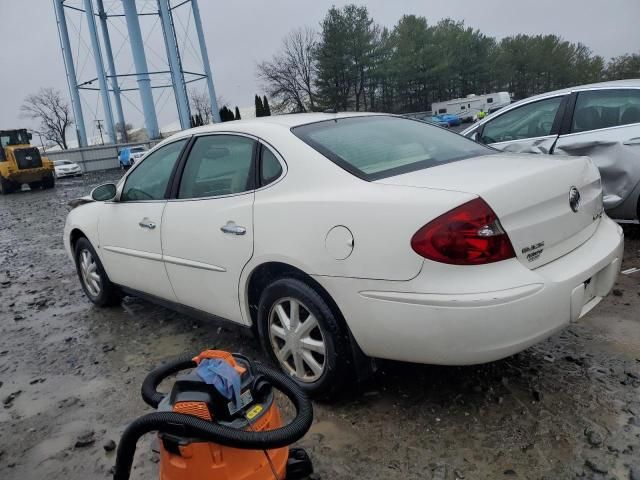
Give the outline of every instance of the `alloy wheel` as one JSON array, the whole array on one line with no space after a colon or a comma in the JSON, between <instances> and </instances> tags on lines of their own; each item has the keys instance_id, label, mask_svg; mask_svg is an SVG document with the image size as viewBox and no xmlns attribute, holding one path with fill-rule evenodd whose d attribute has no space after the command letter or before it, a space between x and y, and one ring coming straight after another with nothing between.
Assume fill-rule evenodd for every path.
<instances>
[{"instance_id":1,"label":"alloy wheel","mask_svg":"<svg viewBox=\"0 0 640 480\"><path fill-rule=\"evenodd\" d=\"M97 264L93 256L89 250L85 249L81 251L79 258L80 262L80 270L83 282L87 290L92 297L98 297L102 290L102 282L99 274L97 270Z\"/></svg>"},{"instance_id":2,"label":"alloy wheel","mask_svg":"<svg viewBox=\"0 0 640 480\"><path fill-rule=\"evenodd\" d=\"M272 348L279 362L286 372L303 382L309 383L317 381L325 371L326 365L326 346L325 339L317 319L303 303L290 297L280 299L273 303L269 315L269 336Z\"/></svg>"}]
</instances>

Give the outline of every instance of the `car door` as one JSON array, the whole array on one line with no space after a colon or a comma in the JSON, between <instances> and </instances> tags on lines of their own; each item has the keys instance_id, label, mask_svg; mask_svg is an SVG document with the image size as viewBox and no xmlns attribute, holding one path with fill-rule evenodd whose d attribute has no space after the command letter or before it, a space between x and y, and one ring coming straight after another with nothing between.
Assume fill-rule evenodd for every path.
<instances>
[{"instance_id":1,"label":"car door","mask_svg":"<svg viewBox=\"0 0 640 480\"><path fill-rule=\"evenodd\" d=\"M569 105L570 111L563 125L554 153L589 156L599 168L602 179L605 209L609 210L617 207L629 197L640 181L640 89L626 88L609 88L579 91L574 94ZM616 218L635 219L637 215L638 201L634 198L627 212L616 212Z\"/></svg>"},{"instance_id":2,"label":"car door","mask_svg":"<svg viewBox=\"0 0 640 480\"><path fill-rule=\"evenodd\" d=\"M557 138L568 94L565 94L534 101L506 111L490 119L480 126L475 137L470 137L503 151L523 153L547 153L551 152Z\"/></svg>"},{"instance_id":3,"label":"car door","mask_svg":"<svg viewBox=\"0 0 640 480\"><path fill-rule=\"evenodd\" d=\"M240 312L238 287L241 271L253 254L253 213L256 151L258 143L252 138L238 134L209 134L195 138L183 168L181 178L173 199L168 202L164 213L162 229L162 240L165 265L178 300L181 304L234 321L244 323Z\"/></svg>"},{"instance_id":4,"label":"car door","mask_svg":"<svg viewBox=\"0 0 640 480\"><path fill-rule=\"evenodd\" d=\"M168 189L172 175L187 139L182 139L159 148L149 155L127 175L117 201L105 203L98 222L101 257L109 278L117 284L168 300L175 301L175 297L162 259L161 230Z\"/></svg>"}]
</instances>

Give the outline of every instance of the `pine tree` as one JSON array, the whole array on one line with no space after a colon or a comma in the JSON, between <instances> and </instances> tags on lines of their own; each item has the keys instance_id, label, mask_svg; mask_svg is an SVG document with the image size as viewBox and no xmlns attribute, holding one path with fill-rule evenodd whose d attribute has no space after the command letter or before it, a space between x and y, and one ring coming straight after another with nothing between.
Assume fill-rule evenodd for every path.
<instances>
[{"instance_id":1,"label":"pine tree","mask_svg":"<svg viewBox=\"0 0 640 480\"><path fill-rule=\"evenodd\" d=\"M240 120L241 118L240 112L238 106L236 106L235 109L235 120Z\"/></svg>"},{"instance_id":2,"label":"pine tree","mask_svg":"<svg viewBox=\"0 0 640 480\"><path fill-rule=\"evenodd\" d=\"M263 103L263 108L264 116L271 116L271 113L269 104L266 95L264 95L262 105Z\"/></svg>"},{"instance_id":3,"label":"pine tree","mask_svg":"<svg viewBox=\"0 0 640 480\"><path fill-rule=\"evenodd\" d=\"M264 107L262 101L258 95L256 93L255 98L255 115L256 117L260 117L264 116Z\"/></svg>"},{"instance_id":4,"label":"pine tree","mask_svg":"<svg viewBox=\"0 0 640 480\"><path fill-rule=\"evenodd\" d=\"M221 122L225 122L227 121L234 120L235 118L233 113L228 107L224 106L223 106L219 113L220 113Z\"/></svg>"}]
</instances>

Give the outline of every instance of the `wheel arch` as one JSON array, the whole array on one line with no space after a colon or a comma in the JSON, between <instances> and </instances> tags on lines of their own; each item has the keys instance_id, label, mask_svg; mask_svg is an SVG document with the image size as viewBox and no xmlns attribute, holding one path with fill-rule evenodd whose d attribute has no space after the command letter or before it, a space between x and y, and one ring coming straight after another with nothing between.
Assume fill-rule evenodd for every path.
<instances>
[{"instance_id":1,"label":"wheel arch","mask_svg":"<svg viewBox=\"0 0 640 480\"><path fill-rule=\"evenodd\" d=\"M376 369L375 362L364 354L357 341L353 335L345 318L336 302L322 284L301 269L283 261L266 261L253 268L246 281L244 303L249 315L250 328L258 339L257 322L258 305L261 293L268 284L278 279L287 277L297 279L304 282L316 291L327 304L347 334L351 352L351 361L358 381L362 381L370 377Z\"/></svg>"},{"instance_id":2,"label":"wheel arch","mask_svg":"<svg viewBox=\"0 0 640 480\"><path fill-rule=\"evenodd\" d=\"M245 306L249 314L249 319L252 329L256 330L256 325L258 305L262 291L272 282L278 279L287 277L294 278L304 282L314 289L323 299L331 309L346 330L350 332L349 328L343 315L340 309L335 301L324 287L316 280L311 276L299 268L285 262L279 261L268 261L258 265L253 268L246 281Z\"/></svg>"}]
</instances>

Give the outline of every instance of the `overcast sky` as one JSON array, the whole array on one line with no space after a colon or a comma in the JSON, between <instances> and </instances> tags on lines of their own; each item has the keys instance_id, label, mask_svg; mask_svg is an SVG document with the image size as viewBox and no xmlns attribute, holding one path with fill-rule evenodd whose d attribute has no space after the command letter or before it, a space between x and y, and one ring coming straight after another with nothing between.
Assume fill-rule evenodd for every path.
<instances>
[{"instance_id":1,"label":"overcast sky","mask_svg":"<svg viewBox=\"0 0 640 480\"><path fill-rule=\"evenodd\" d=\"M468 25L497 38L520 33L531 34L556 33L570 41L583 42L595 52L607 58L629 52L640 52L640 0L473 0L374 0L368 1L312 0L199 0L217 94L231 106L251 106L255 92L263 92L256 76L256 64L271 57L278 49L282 38L292 29L305 25L317 27L329 7L353 3L366 5L375 21L391 28L403 14L424 15L431 24L447 17L464 21ZM68 91L51 0L0 0L3 45L0 49L2 72L0 76L0 129L34 125L31 121L20 117L19 108L26 95L46 86L58 87L67 98ZM91 137L95 117L104 118L95 95L90 92L84 98L87 129ZM157 98L161 127L176 121L175 105ZM150 33L148 45L154 52L147 54L153 64L159 65L159 54L165 53L164 46L157 30ZM125 101L125 114L128 122L141 127L142 117L131 103ZM130 54L126 44L116 60L119 71L130 69ZM94 65L85 61L81 80L95 77ZM87 29L79 13L74 18L70 33L74 40L79 36L73 32L73 27ZM113 30L114 51L118 49L125 39ZM143 35L152 28L152 17L143 17ZM73 48L79 53L76 62L83 62L85 47L81 43ZM156 0L143 0L138 2L141 8L152 8ZM195 54L185 52L185 62L196 62ZM108 8L117 6L119 0L104 0ZM197 46L195 32L191 32L193 43ZM117 27L127 32L121 20ZM68 0L73 4L80 4L79 0Z\"/></svg>"}]
</instances>

